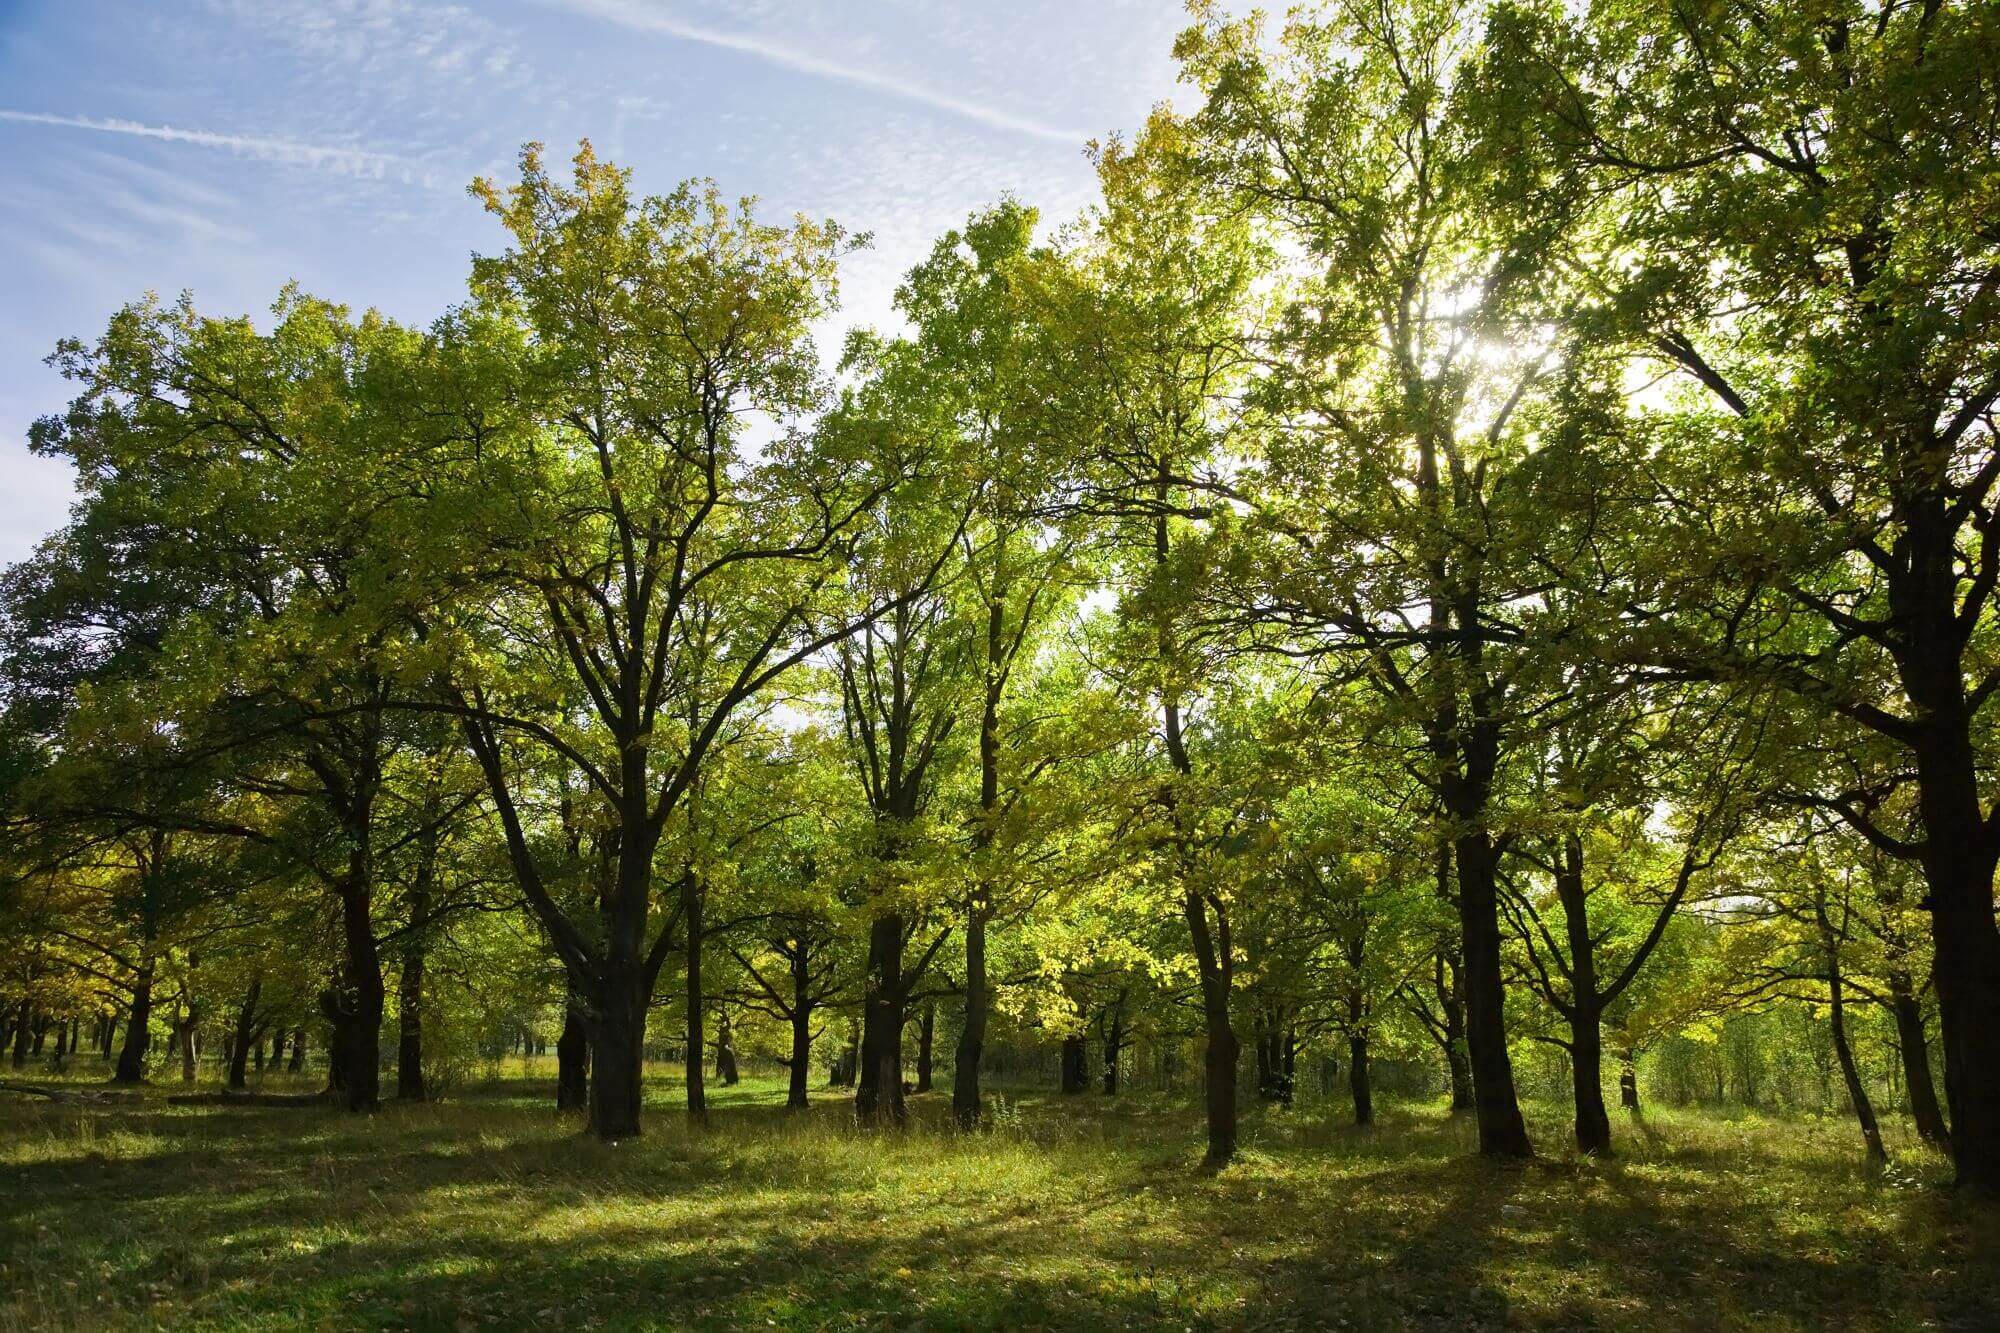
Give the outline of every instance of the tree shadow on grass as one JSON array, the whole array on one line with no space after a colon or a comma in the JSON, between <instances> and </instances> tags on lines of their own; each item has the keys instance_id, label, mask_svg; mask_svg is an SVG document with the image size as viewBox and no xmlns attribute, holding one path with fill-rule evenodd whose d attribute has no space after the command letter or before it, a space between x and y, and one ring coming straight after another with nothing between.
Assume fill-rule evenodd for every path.
<instances>
[{"instance_id":1,"label":"tree shadow on grass","mask_svg":"<svg viewBox=\"0 0 2000 1333\"><path fill-rule=\"evenodd\" d=\"M799 1116L767 1105L723 1104L700 1129L660 1109L648 1138L611 1147L579 1136L577 1124L508 1100L489 1107L400 1108L361 1120L322 1110L67 1111L6 1130L57 1135L55 1160L0 1163L0 1326L123 1323L412 1327L588 1325L631 1327L1502 1327L1989 1327L1994 1274L1966 1249L1977 1227L1929 1215L1929 1197L1863 1216L1851 1181L1825 1180L1813 1194L1779 1167L1662 1137L1628 1158L1501 1167L1467 1156L1468 1127L1439 1117L1393 1114L1374 1132L1296 1116L1258 1117L1241 1162L1212 1178L1193 1171L1199 1141L1184 1108L1022 1101L1015 1131L976 1137L918 1131L905 1138L860 1132L837 1101ZM1823 1223L1814 1232L1786 1215L1804 1199ZM1962 1244L1939 1260L1935 1240L1948 1221ZM90 1135L125 1145L88 1160Z\"/></svg>"}]
</instances>

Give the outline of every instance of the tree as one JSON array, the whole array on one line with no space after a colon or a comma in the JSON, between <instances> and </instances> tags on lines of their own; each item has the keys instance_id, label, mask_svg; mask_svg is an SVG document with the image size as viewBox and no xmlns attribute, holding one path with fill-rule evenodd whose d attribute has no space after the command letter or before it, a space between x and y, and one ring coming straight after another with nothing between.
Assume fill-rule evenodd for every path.
<instances>
[{"instance_id":1,"label":"tree","mask_svg":"<svg viewBox=\"0 0 2000 1333\"><path fill-rule=\"evenodd\" d=\"M1565 194L1487 151L1475 15L1452 3L1343 3L1294 18L1271 53L1256 20L1226 21L1204 6L1176 51L1206 100L1189 127L1198 168L1303 254L1261 389L1273 419L1257 469L1253 533L1221 595L1222 611L1256 626L1276 651L1360 665L1426 738L1429 781L1452 846L1469 1050L1482 1153L1530 1156L1507 1049L1497 873L1511 834L1496 820L1495 789L1535 707L1537 647L1557 637L1538 620L1536 594L1548 578L1533 492L1535 437L1524 411L1550 360L1548 250L1571 210Z\"/></svg>"},{"instance_id":2,"label":"tree","mask_svg":"<svg viewBox=\"0 0 2000 1333\"><path fill-rule=\"evenodd\" d=\"M786 421L820 403L820 373L807 330L834 300L833 266L844 236L832 223L771 227L693 183L662 197L634 198L627 176L583 145L568 187L551 178L535 145L522 152L520 184L505 190L482 180L474 190L511 233L513 249L474 261L475 305L447 333L444 398L455 405L456 482L414 515L409 545L421 548L423 533L466 535L437 555L445 587L463 592L425 620L439 707L458 716L487 782L521 889L570 973L592 1039L591 1129L605 1139L638 1133L644 1019L660 968L674 947L674 912L657 910L658 853L740 710L794 666L855 630L853 622L827 618L822 602L856 536L855 522L887 485L860 465L785 434L753 460L744 439L751 416ZM544 748L587 784L610 866L597 902L579 912L553 894L524 810L536 766L509 761L515 745ZM578 695L582 711L560 712L558 701Z\"/></svg>"},{"instance_id":3,"label":"tree","mask_svg":"<svg viewBox=\"0 0 2000 1333\"><path fill-rule=\"evenodd\" d=\"M1992 890L2000 833L1991 779L1994 595L2000 576L1993 405L2000 396L2000 241L1975 205L1996 164L1993 12L1981 5L1860 3L1793 11L1602 4L1573 17L1508 10L1497 40L1522 143L1555 157L1604 200L1603 233L1575 260L1597 290L1604 332L1629 354L1677 372L1698 396L1654 394L1613 403L1602 427L1633 486L1647 537L1644 566L1626 568L1634 654L1773 684L1849 731L1852 745L1887 747L1912 771L1917 795L1905 818L1881 817L1869 791L1830 792L1825 801L1887 852L1921 865L1928 891L1958 1181L1969 1189L2000 1190L2000 944Z\"/></svg>"}]
</instances>

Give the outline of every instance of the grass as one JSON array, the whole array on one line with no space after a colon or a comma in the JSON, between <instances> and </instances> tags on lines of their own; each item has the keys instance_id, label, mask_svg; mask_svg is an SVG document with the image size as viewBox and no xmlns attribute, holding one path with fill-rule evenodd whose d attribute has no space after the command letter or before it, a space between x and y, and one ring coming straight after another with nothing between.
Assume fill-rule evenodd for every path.
<instances>
[{"instance_id":1,"label":"grass","mask_svg":"<svg viewBox=\"0 0 2000 1333\"><path fill-rule=\"evenodd\" d=\"M1471 1126L1430 1107L1392 1106L1370 1132L1340 1124L1341 1106L1251 1114L1241 1160L1216 1177L1199 1173L1198 1110L1182 1100L1009 1094L993 1131L967 1137L942 1129L942 1099L917 1098L919 1126L902 1137L858 1132L838 1101L787 1116L776 1082L720 1090L708 1129L690 1127L658 1080L646 1138L600 1145L552 1112L549 1083L517 1078L468 1089L459 1100L354 1118L319 1108L170 1107L155 1097L89 1108L0 1097L0 1329L165 1327L1240 1328L1975 1329L2000 1327L2000 1218L1937 1188L1944 1166L1909 1146L1887 1175L1867 1176L1847 1122L1718 1118L1662 1111L1619 1125L1621 1154L1601 1162L1563 1156L1560 1107L1536 1108L1534 1129L1549 1155L1530 1167L1493 1166L1469 1155Z\"/></svg>"}]
</instances>

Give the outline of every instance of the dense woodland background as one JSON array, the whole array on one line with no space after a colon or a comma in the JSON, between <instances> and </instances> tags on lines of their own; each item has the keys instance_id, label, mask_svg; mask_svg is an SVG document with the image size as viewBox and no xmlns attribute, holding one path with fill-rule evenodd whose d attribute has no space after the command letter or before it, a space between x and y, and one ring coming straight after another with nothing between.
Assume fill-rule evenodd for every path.
<instances>
[{"instance_id":1,"label":"dense woodland background","mask_svg":"<svg viewBox=\"0 0 2000 1333\"><path fill-rule=\"evenodd\" d=\"M1332 1100L1365 1125L1382 1099L1450 1101L1488 1157L1612 1153L1655 1104L1835 1115L1856 1161L1944 1153L1966 1191L2000 1191L1999 737L2000 11L1946 0L1554 5L1339 0L1277 23L1196 6L1179 46L1186 106L1091 147L1103 197L1075 220L996 200L906 275L897 330L839 332L837 269L863 237L825 220L775 221L697 181L653 195L583 144L566 170L525 148L518 180L472 185L497 225L459 306L414 329L291 288L257 321L148 297L54 355L77 395L30 443L78 470L72 522L5 575L0 988L12 1082L72 1097L75 1077L243 1087L282 1067L354 1110L442 1097L553 1052L554 1102L615 1142L670 1114L643 1094L664 1060L691 1117L746 1072L778 1071L789 1107L836 1098L892 1130L931 1092L966 1129L1014 1114L993 1088L1200 1094L1210 1168L1232 1160L1246 1108ZM1563 1105L1532 1143L1522 1101Z\"/></svg>"}]
</instances>

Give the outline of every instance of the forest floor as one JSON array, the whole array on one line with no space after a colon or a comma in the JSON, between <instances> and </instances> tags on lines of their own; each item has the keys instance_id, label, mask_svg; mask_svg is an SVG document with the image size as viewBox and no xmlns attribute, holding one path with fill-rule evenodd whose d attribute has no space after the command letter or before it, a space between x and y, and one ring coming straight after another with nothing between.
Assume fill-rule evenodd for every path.
<instances>
[{"instance_id":1,"label":"forest floor","mask_svg":"<svg viewBox=\"0 0 2000 1333\"><path fill-rule=\"evenodd\" d=\"M1343 1103L1250 1113L1240 1160L1218 1176L1199 1173L1199 1109L1183 1099L1004 1093L991 1131L970 1137L943 1130L944 1098L915 1098L918 1127L901 1137L858 1132L840 1099L788 1116L775 1081L718 1090L706 1130L685 1122L676 1083L654 1078L646 1137L609 1146L552 1112L550 1083L519 1078L467 1088L456 1099L355 1118L324 1108L169 1107L170 1085L115 1105L50 1104L0 1092L0 1329L167 1327L1256 1328L2000 1329L2000 1217L1939 1189L1944 1164L1906 1143L1888 1173L1866 1176L1851 1123L1658 1112L1618 1121L1619 1155L1597 1162L1564 1154L1562 1107L1530 1107L1542 1161L1499 1167L1471 1156L1472 1125L1432 1107L1388 1104L1372 1131L1342 1124Z\"/></svg>"}]
</instances>

